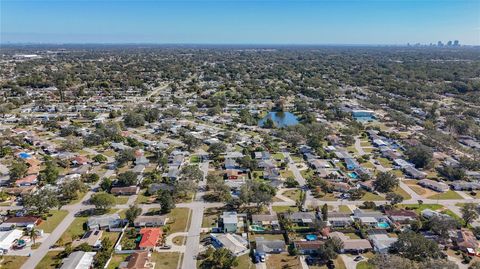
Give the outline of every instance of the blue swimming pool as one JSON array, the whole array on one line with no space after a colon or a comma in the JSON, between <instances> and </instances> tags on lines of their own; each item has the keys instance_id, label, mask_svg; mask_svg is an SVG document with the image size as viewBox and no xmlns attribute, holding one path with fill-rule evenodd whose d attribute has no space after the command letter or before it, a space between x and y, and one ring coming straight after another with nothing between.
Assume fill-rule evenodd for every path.
<instances>
[{"instance_id":1,"label":"blue swimming pool","mask_svg":"<svg viewBox=\"0 0 480 269\"><path fill-rule=\"evenodd\" d=\"M348 172L348 176L353 179L357 179L358 178L358 174L354 172L350 172L349 174Z\"/></svg>"},{"instance_id":2,"label":"blue swimming pool","mask_svg":"<svg viewBox=\"0 0 480 269\"><path fill-rule=\"evenodd\" d=\"M30 154L25 152L21 152L19 155L19 157L23 159L27 159L31 157L31 155Z\"/></svg>"},{"instance_id":3,"label":"blue swimming pool","mask_svg":"<svg viewBox=\"0 0 480 269\"><path fill-rule=\"evenodd\" d=\"M385 222L380 222L376 225L380 228L387 229L390 227L389 223Z\"/></svg>"},{"instance_id":4,"label":"blue swimming pool","mask_svg":"<svg viewBox=\"0 0 480 269\"><path fill-rule=\"evenodd\" d=\"M317 240L318 236L317 238L317 235L311 234L310 234L306 235L307 242L308 241L313 241Z\"/></svg>"}]
</instances>

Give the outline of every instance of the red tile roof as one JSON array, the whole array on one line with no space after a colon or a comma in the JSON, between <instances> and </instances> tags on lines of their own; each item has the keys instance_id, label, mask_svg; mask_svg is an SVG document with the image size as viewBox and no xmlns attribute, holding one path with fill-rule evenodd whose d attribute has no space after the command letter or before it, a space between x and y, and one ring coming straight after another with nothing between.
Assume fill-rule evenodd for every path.
<instances>
[{"instance_id":1,"label":"red tile roof","mask_svg":"<svg viewBox=\"0 0 480 269\"><path fill-rule=\"evenodd\" d=\"M163 233L161 229L159 228L143 228L139 231L142 236L142 237L138 247L143 248L155 247L160 237Z\"/></svg>"}]
</instances>

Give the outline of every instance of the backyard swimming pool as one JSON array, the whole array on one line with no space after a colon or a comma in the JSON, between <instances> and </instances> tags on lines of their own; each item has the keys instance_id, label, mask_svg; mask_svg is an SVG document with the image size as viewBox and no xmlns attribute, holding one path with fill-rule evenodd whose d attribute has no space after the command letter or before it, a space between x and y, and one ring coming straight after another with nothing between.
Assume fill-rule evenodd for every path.
<instances>
[{"instance_id":1,"label":"backyard swimming pool","mask_svg":"<svg viewBox=\"0 0 480 269\"><path fill-rule=\"evenodd\" d=\"M376 225L380 228L386 229L390 228L390 227L389 223L385 222L380 222Z\"/></svg>"},{"instance_id":2,"label":"backyard swimming pool","mask_svg":"<svg viewBox=\"0 0 480 269\"><path fill-rule=\"evenodd\" d=\"M358 177L357 173L353 172L350 172L349 174L348 172L348 176L353 179L357 179Z\"/></svg>"},{"instance_id":3,"label":"backyard swimming pool","mask_svg":"<svg viewBox=\"0 0 480 269\"><path fill-rule=\"evenodd\" d=\"M31 155L30 154L25 152L21 152L19 155L19 157L23 159L27 159L31 157Z\"/></svg>"},{"instance_id":4,"label":"backyard swimming pool","mask_svg":"<svg viewBox=\"0 0 480 269\"><path fill-rule=\"evenodd\" d=\"M306 235L307 242L308 241L313 241L317 240L318 236L317 238L317 235L311 234L310 234Z\"/></svg>"}]
</instances>

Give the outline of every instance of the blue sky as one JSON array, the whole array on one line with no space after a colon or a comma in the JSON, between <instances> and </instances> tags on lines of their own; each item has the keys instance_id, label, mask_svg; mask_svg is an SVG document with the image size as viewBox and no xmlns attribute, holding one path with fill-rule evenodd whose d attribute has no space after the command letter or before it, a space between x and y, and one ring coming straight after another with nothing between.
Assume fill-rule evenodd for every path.
<instances>
[{"instance_id":1,"label":"blue sky","mask_svg":"<svg viewBox=\"0 0 480 269\"><path fill-rule=\"evenodd\" d=\"M480 44L480 0L340 0L332 1L276 0L262 1L248 0L240 1L228 0L206 1L201 0L189 1L162 1L122 0L96 1L90 0L74 1L46 1L0 0L0 42L81 43L178 43L261 44L387 44L426 43L459 39L462 44Z\"/></svg>"}]
</instances>

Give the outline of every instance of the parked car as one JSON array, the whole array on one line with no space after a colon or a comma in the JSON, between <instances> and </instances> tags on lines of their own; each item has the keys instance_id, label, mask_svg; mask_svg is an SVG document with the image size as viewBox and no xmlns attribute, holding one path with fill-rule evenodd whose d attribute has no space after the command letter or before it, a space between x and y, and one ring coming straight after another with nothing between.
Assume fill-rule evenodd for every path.
<instances>
[{"instance_id":1,"label":"parked car","mask_svg":"<svg viewBox=\"0 0 480 269\"><path fill-rule=\"evenodd\" d=\"M159 248L161 249L170 249L173 247L170 245L164 245Z\"/></svg>"}]
</instances>

